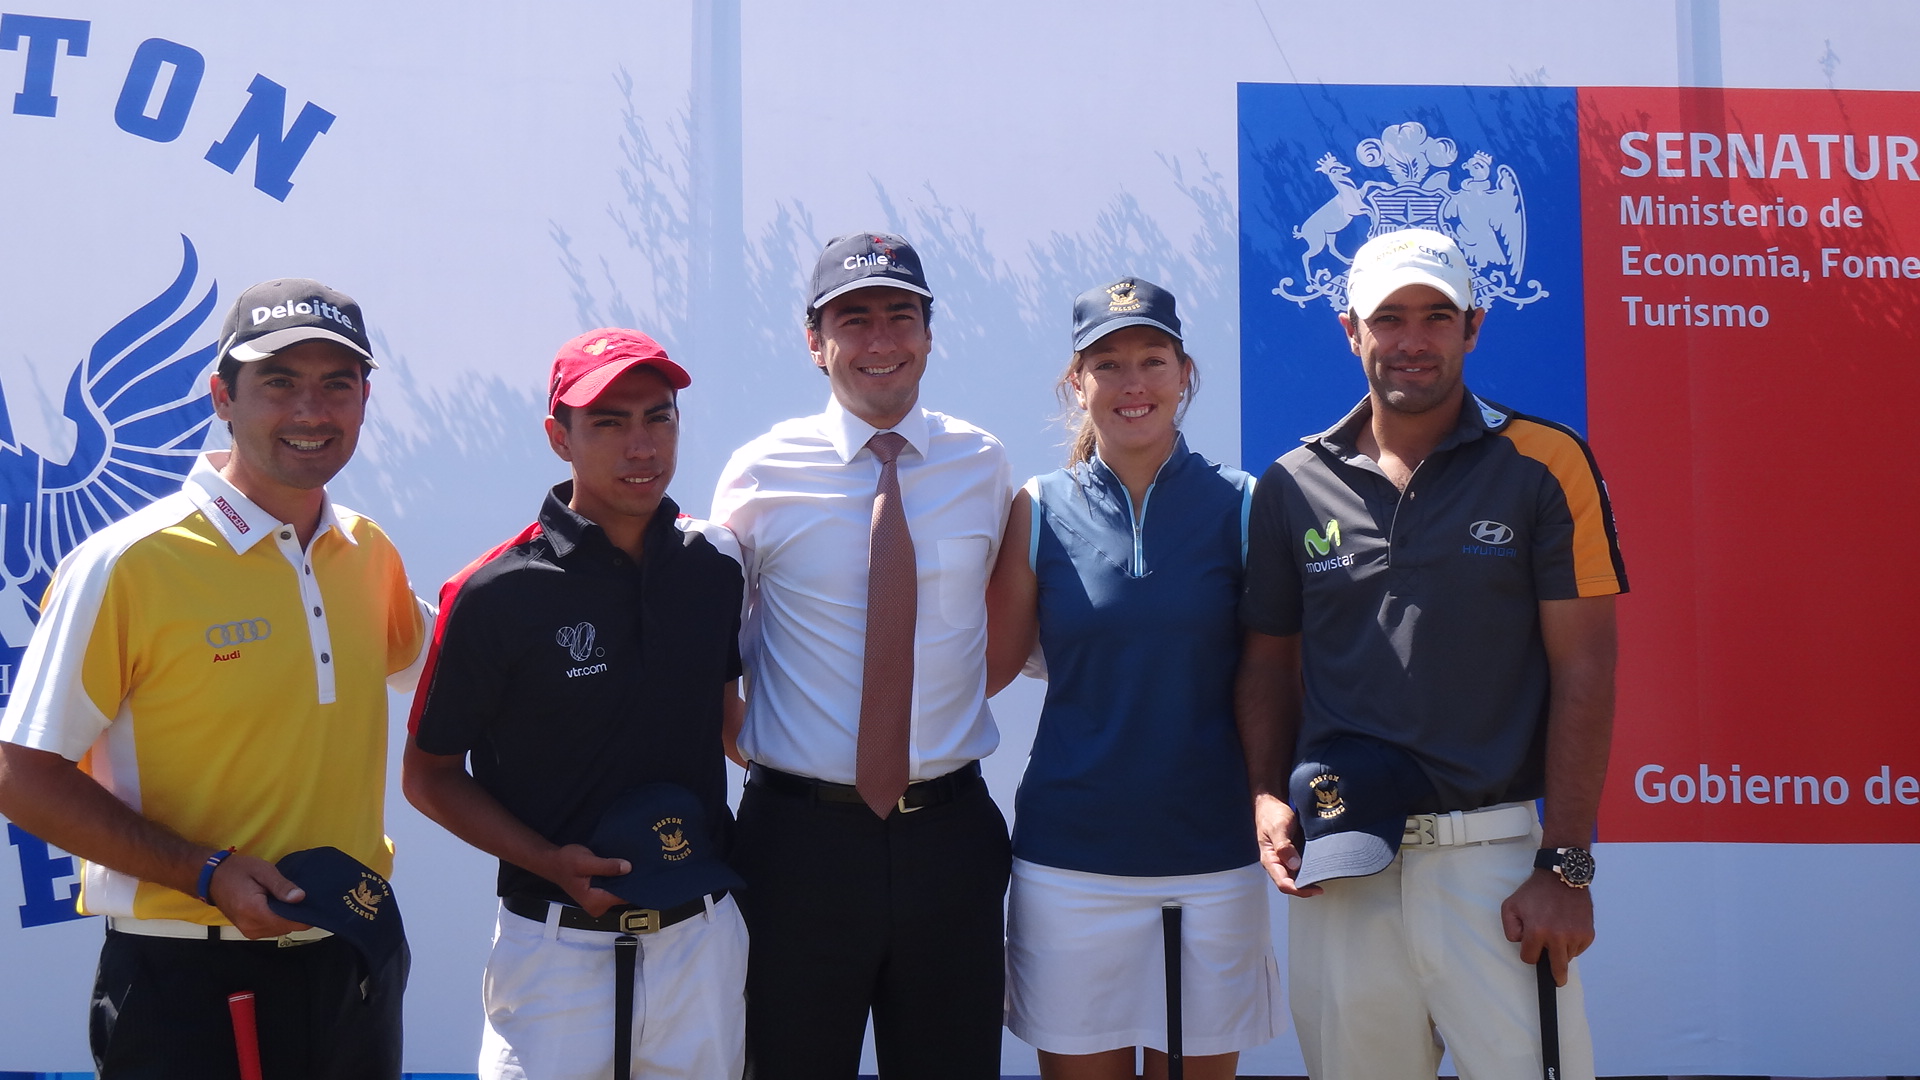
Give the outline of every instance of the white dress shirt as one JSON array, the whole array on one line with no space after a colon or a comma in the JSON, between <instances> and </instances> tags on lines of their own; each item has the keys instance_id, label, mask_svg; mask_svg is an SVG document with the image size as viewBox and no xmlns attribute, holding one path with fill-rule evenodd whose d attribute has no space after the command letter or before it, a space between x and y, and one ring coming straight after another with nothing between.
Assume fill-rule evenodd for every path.
<instances>
[{"instance_id":1,"label":"white dress shirt","mask_svg":"<svg viewBox=\"0 0 1920 1080\"><path fill-rule=\"evenodd\" d=\"M869 531L880 464L865 443L878 431L833 400L822 414L785 421L735 452L720 477L710 518L732 530L741 545L748 607L740 645L751 688L740 748L748 759L781 770L836 783L854 783L865 643ZM999 738L985 695L986 586L1014 491L1010 466L1001 444L985 431L940 413L917 408L892 429L908 441L896 465L919 578L908 779L936 778L992 752Z\"/></svg>"}]
</instances>

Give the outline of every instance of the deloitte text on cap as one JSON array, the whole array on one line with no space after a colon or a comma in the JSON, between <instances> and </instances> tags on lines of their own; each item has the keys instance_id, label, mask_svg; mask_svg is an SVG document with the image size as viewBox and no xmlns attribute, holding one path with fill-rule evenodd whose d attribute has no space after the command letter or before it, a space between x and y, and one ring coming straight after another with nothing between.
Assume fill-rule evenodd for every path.
<instances>
[{"instance_id":1,"label":"deloitte text on cap","mask_svg":"<svg viewBox=\"0 0 1920 1080\"><path fill-rule=\"evenodd\" d=\"M1408 285L1427 285L1439 291L1458 308L1466 311L1474 306L1473 278L1463 252L1450 237L1430 229L1408 229L1379 235L1366 242L1355 255L1347 280L1349 306L1360 319L1369 318L1390 295Z\"/></svg>"},{"instance_id":2,"label":"deloitte text on cap","mask_svg":"<svg viewBox=\"0 0 1920 1080\"><path fill-rule=\"evenodd\" d=\"M931 298L933 294L927 284L917 252L901 237L891 234L858 233L834 238L826 246L813 272L809 310L816 309L843 293L866 287L891 286Z\"/></svg>"},{"instance_id":3,"label":"deloitte text on cap","mask_svg":"<svg viewBox=\"0 0 1920 1080\"><path fill-rule=\"evenodd\" d=\"M373 367L379 367L373 357L360 307L352 298L312 279L275 279L252 286L241 294L223 322L221 356L244 362L260 361L282 350L307 341L326 340L345 346Z\"/></svg>"},{"instance_id":4,"label":"deloitte text on cap","mask_svg":"<svg viewBox=\"0 0 1920 1080\"><path fill-rule=\"evenodd\" d=\"M590 404L617 378L633 367L646 366L657 370L675 391L688 387L692 380L681 366L670 359L662 347L649 336L636 330L610 327L587 331L564 343L556 354L550 373L549 414L559 405L578 407Z\"/></svg>"}]
</instances>

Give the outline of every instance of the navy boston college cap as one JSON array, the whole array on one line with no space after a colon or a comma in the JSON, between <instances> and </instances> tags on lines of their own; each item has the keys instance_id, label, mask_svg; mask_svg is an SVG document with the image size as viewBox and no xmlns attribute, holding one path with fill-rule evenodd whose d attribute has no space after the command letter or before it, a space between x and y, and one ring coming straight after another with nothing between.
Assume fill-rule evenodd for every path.
<instances>
[{"instance_id":1,"label":"navy boston college cap","mask_svg":"<svg viewBox=\"0 0 1920 1080\"><path fill-rule=\"evenodd\" d=\"M1301 887L1334 878L1365 876L1383 871L1396 857L1410 813L1429 812L1437 801L1431 783L1415 760L1400 748L1375 739L1341 735L1304 754L1290 777L1290 797L1306 841L1295 883Z\"/></svg>"},{"instance_id":2,"label":"navy boston college cap","mask_svg":"<svg viewBox=\"0 0 1920 1080\"><path fill-rule=\"evenodd\" d=\"M287 278L258 283L244 291L235 302L222 325L220 359L230 357L241 362L258 361L299 343L324 339L344 346L377 369L359 304L350 297L313 279Z\"/></svg>"},{"instance_id":3,"label":"navy boston college cap","mask_svg":"<svg viewBox=\"0 0 1920 1080\"><path fill-rule=\"evenodd\" d=\"M1166 333L1176 341L1183 340L1174 296L1156 284L1134 277L1124 277L1111 284L1089 290L1076 299L1073 312L1073 351L1082 351L1102 337L1124 327L1142 325L1154 327Z\"/></svg>"},{"instance_id":4,"label":"navy boston college cap","mask_svg":"<svg viewBox=\"0 0 1920 1080\"><path fill-rule=\"evenodd\" d=\"M906 240L893 234L863 232L838 237L828 242L813 272L808 310L816 309L839 295L860 288L891 285L932 299L918 254Z\"/></svg>"},{"instance_id":5,"label":"navy boston college cap","mask_svg":"<svg viewBox=\"0 0 1920 1080\"><path fill-rule=\"evenodd\" d=\"M623 794L606 808L587 845L598 857L626 859L632 867L629 873L616 877L595 876L591 884L641 908L668 909L707 894L743 887L744 883L721 857L721 851L698 798L681 785L653 782Z\"/></svg>"},{"instance_id":6,"label":"navy boston college cap","mask_svg":"<svg viewBox=\"0 0 1920 1080\"><path fill-rule=\"evenodd\" d=\"M369 992L404 990L411 963L401 914L387 879L337 848L321 847L292 852L278 861L276 868L305 893L304 900L293 904L269 896L268 907L283 918L327 930L353 945L367 963Z\"/></svg>"}]
</instances>

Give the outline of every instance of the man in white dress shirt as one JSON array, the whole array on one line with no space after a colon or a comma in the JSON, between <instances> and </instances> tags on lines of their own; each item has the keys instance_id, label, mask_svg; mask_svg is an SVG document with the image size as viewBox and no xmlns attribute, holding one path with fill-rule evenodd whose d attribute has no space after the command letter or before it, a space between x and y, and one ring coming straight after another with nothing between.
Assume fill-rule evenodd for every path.
<instances>
[{"instance_id":1,"label":"man in white dress shirt","mask_svg":"<svg viewBox=\"0 0 1920 1080\"><path fill-rule=\"evenodd\" d=\"M804 324L811 358L828 378L833 393L824 413L783 422L736 452L720 478L711 517L734 531L743 549L749 610L741 645L751 689L739 749L752 764L740 811L735 864L748 886L740 899L750 930L748 1043L750 1077L855 1077L869 1010L883 1076L997 1078L1003 1001L1003 896L1011 863L1006 825L981 779L978 761L999 742L985 694L985 586L1012 494L1011 470L999 441L965 422L918 407L919 384L930 352L931 293L914 250L897 235L859 233L830 241L815 270Z\"/></svg>"}]
</instances>

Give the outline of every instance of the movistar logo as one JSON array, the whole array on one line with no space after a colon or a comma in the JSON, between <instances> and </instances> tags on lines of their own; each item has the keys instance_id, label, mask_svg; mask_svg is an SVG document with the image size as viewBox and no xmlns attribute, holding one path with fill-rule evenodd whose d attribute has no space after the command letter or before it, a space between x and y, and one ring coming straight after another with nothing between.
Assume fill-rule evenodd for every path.
<instances>
[{"instance_id":1,"label":"movistar logo","mask_svg":"<svg viewBox=\"0 0 1920 1080\"><path fill-rule=\"evenodd\" d=\"M1329 554L1332 548L1340 546L1341 542L1340 528L1337 519L1330 519L1326 525L1324 534L1314 529L1308 529L1304 536L1304 543L1308 554L1324 557Z\"/></svg>"}]
</instances>

